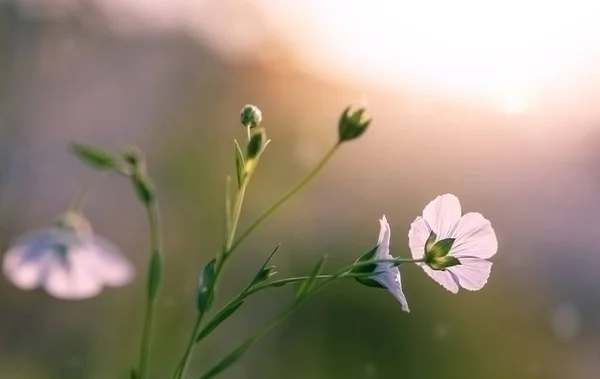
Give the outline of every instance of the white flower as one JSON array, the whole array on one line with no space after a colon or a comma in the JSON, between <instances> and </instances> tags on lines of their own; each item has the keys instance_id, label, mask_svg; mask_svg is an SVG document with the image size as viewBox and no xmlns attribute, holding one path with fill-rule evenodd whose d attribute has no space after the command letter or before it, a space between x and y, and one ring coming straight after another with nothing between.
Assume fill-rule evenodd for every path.
<instances>
[{"instance_id":1,"label":"white flower","mask_svg":"<svg viewBox=\"0 0 600 379\"><path fill-rule=\"evenodd\" d=\"M406 298L402 290L401 279L399 269L392 263L383 262L385 263L378 263L370 278L374 280L382 286L389 290L392 294L400 303L403 311L410 312ZM389 252L391 232L390 227L385 216L380 219L380 230L377 247L372 260L386 260L393 259Z\"/></svg>"},{"instance_id":2,"label":"white flower","mask_svg":"<svg viewBox=\"0 0 600 379\"><path fill-rule=\"evenodd\" d=\"M104 286L116 287L123 286L131 282L134 276L134 270L132 266L109 241L94 235L85 220L80 216L71 214L62 219L63 223L22 236L7 251L3 259L3 273L14 285L24 290L30 290L42 286L48 293L57 298L74 300L89 298L99 294ZM67 222L77 220L77 225Z\"/></svg>"},{"instance_id":3,"label":"white flower","mask_svg":"<svg viewBox=\"0 0 600 379\"><path fill-rule=\"evenodd\" d=\"M414 259L424 258L426 242L432 231L437 236L436 241L449 238L455 238L454 242L447 256L460 260L460 265L449 267L442 270L434 270L425 263L418 263L429 276L453 293L457 293L460 287L472 291L481 289L487 282L491 271L492 263L486 260L496 254L498 246L496 236L490 222L479 213L468 213L461 216L461 206L457 197L450 194L445 194L439 196L426 206L421 217L417 217L412 224L408 235L410 248Z\"/></svg>"}]
</instances>

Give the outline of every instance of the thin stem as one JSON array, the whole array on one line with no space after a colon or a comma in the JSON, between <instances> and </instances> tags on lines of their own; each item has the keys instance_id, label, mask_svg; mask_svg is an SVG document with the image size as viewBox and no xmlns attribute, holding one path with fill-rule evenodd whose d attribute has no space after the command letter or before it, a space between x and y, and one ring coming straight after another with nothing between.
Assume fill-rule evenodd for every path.
<instances>
[{"instance_id":1,"label":"thin stem","mask_svg":"<svg viewBox=\"0 0 600 379\"><path fill-rule=\"evenodd\" d=\"M145 379L147 375L148 365L151 349L151 343L157 299L157 291L149 291L146 305L140 349L140 353L138 369L139 379ZM153 266L152 262L156 261L156 259L162 259L162 237L161 233L159 209L156 201L149 204L145 204L149 223L151 252L152 250L151 262L149 266L149 281L152 274Z\"/></svg>"},{"instance_id":2,"label":"thin stem","mask_svg":"<svg viewBox=\"0 0 600 379\"><path fill-rule=\"evenodd\" d=\"M230 253L234 251L254 230L272 214L282 205L294 195L298 192L315 177L333 156L341 144L338 142L332 147L310 173L301 181L293 187L276 202L259 216L254 222L233 244L229 250Z\"/></svg>"},{"instance_id":3,"label":"thin stem","mask_svg":"<svg viewBox=\"0 0 600 379\"><path fill-rule=\"evenodd\" d=\"M338 142L328 151L322 159L306 177L293 187L268 209L236 240L234 240L238 225L247 186L254 170L250 170L245 177L243 182L238 191L234 204L230 227L226 232L227 235L221 256L217 263L214 284L212 290L217 287L223 269L230 256L251 233L283 204L299 191L317 175L333 156L341 144ZM180 364L181 370L177 379L181 378L185 375L186 367L194 347L193 344L186 352ZM194 330L193 337L196 343L199 341L195 337L201 334L200 324L197 324ZM224 308L244 298L248 288L239 295Z\"/></svg>"},{"instance_id":4,"label":"thin stem","mask_svg":"<svg viewBox=\"0 0 600 379\"><path fill-rule=\"evenodd\" d=\"M233 208L233 215L225 214L226 220L228 221L231 215L230 223L226 221L226 237L221 256L217 263L215 270L215 277L211 291L215 291L221 276L224 267L230 256L231 248L241 213L245 196L245 192L253 171L247 173L237 193ZM193 352L196 342L196 338L200 331L200 327L204 312L200 312L189 341L183 356L173 376L174 379L179 379L184 377L189 365L189 361ZM229 212L229 207L226 205L226 212ZM226 199L228 204L229 198Z\"/></svg>"},{"instance_id":5,"label":"thin stem","mask_svg":"<svg viewBox=\"0 0 600 379\"><path fill-rule=\"evenodd\" d=\"M81 211L82 208L88 196L91 191L106 174L104 171L99 173L95 173L87 182L73 199L68 209L75 212Z\"/></svg>"},{"instance_id":6,"label":"thin stem","mask_svg":"<svg viewBox=\"0 0 600 379\"><path fill-rule=\"evenodd\" d=\"M193 350L196 338L196 334L192 334L190 337L183 356L178 365L173 375L173 379L180 379L184 374L187 370L189 364L189 360ZM194 330L198 330L201 324L203 318L204 312L199 312L195 323Z\"/></svg>"},{"instance_id":7,"label":"thin stem","mask_svg":"<svg viewBox=\"0 0 600 379\"><path fill-rule=\"evenodd\" d=\"M219 310L212 319L205 324L205 328L198 331L197 336L207 337L211 332L205 333L205 329L212 325L215 319L226 310L256 293L269 288L278 287L292 283L301 282L310 279L309 275L308 276L292 277L264 283L254 286L249 286ZM416 263L423 262L423 259L411 259L395 258L397 259L374 260L359 262L345 267L331 274L320 275L316 277L319 280L323 280L327 283L332 280L346 278L369 277L372 273L364 273L352 272L353 269L367 267L376 263L396 263L400 264L407 263ZM197 338L196 342L201 341Z\"/></svg>"}]
</instances>

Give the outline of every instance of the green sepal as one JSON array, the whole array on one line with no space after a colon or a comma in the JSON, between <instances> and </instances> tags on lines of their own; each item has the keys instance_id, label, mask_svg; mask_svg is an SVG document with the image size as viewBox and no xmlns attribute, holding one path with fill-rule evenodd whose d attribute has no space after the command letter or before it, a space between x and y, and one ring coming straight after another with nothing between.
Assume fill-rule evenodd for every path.
<instances>
[{"instance_id":1,"label":"green sepal","mask_svg":"<svg viewBox=\"0 0 600 379\"><path fill-rule=\"evenodd\" d=\"M203 313L207 311L210 307L214 298L214 283L216 276L216 272L215 267L216 259L213 259L205 266L200 276L197 297L197 307L199 311Z\"/></svg>"},{"instance_id":2,"label":"green sepal","mask_svg":"<svg viewBox=\"0 0 600 379\"><path fill-rule=\"evenodd\" d=\"M424 250L424 254L426 254L432 249L435 244L436 238L437 240L437 236L432 230L425 244Z\"/></svg>"},{"instance_id":3,"label":"green sepal","mask_svg":"<svg viewBox=\"0 0 600 379\"><path fill-rule=\"evenodd\" d=\"M236 174L237 177L238 187L239 188L240 188L245 178L245 159L243 155L242 151L236 139L235 141L234 139L235 149Z\"/></svg>"},{"instance_id":4,"label":"green sepal","mask_svg":"<svg viewBox=\"0 0 600 379\"><path fill-rule=\"evenodd\" d=\"M367 129L371 122L371 119L362 119L367 109L361 108L354 111L351 107L347 107L342 114L338 123L338 130L339 142L349 141L360 137Z\"/></svg>"},{"instance_id":5,"label":"green sepal","mask_svg":"<svg viewBox=\"0 0 600 379\"><path fill-rule=\"evenodd\" d=\"M451 249L455 241L455 238L447 238L438 241L429 249L426 251L425 258L426 262L447 256Z\"/></svg>"},{"instance_id":6,"label":"green sepal","mask_svg":"<svg viewBox=\"0 0 600 379\"><path fill-rule=\"evenodd\" d=\"M461 264L460 260L455 257L451 256L445 256L443 257L437 258L431 262L427 262L428 266L434 270L444 270L450 267L456 266Z\"/></svg>"},{"instance_id":7,"label":"green sepal","mask_svg":"<svg viewBox=\"0 0 600 379\"><path fill-rule=\"evenodd\" d=\"M112 170L118 168L117 160L114 155L104 150L94 147L74 142L72 142L70 147L73 154L84 163L89 165L94 168L100 170Z\"/></svg>"},{"instance_id":8,"label":"green sepal","mask_svg":"<svg viewBox=\"0 0 600 379\"><path fill-rule=\"evenodd\" d=\"M323 256L319 261L314 267L311 272L308 278L302 282L296 293L295 297L296 301L301 301L305 296L309 294L314 287L318 277L322 271L323 268L326 262L327 256Z\"/></svg>"},{"instance_id":9,"label":"green sepal","mask_svg":"<svg viewBox=\"0 0 600 379\"><path fill-rule=\"evenodd\" d=\"M162 279L163 267L161 255L157 252L154 252L151 257L149 270L148 277L148 295L150 299L154 299L158 296L158 291Z\"/></svg>"},{"instance_id":10,"label":"green sepal","mask_svg":"<svg viewBox=\"0 0 600 379\"><path fill-rule=\"evenodd\" d=\"M377 288L387 288L368 276L363 277L356 277L355 280L362 284L366 286ZM377 266L375 263L364 266L354 268L349 272L353 273L357 273L372 274L375 270ZM370 261L374 259L378 246L376 246L371 250L364 254L355 261L355 264L367 261Z\"/></svg>"}]
</instances>

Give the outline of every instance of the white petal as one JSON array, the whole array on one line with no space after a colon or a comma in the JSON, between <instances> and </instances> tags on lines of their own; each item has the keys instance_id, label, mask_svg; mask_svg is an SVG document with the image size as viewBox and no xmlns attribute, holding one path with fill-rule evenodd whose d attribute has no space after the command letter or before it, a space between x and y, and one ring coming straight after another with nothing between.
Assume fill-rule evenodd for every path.
<instances>
[{"instance_id":1,"label":"white petal","mask_svg":"<svg viewBox=\"0 0 600 379\"><path fill-rule=\"evenodd\" d=\"M52 295L61 299L76 300L89 298L98 295L102 289L102 284L99 278L90 273L91 263L93 263L89 258L94 256L79 247L75 247L68 252L68 265L57 259L53 263L50 269L44 285L47 292Z\"/></svg>"},{"instance_id":2,"label":"white petal","mask_svg":"<svg viewBox=\"0 0 600 379\"><path fill-rule=\"evenodd\" d=\"M449 271L456 276L461 287L471 291L481 290L487 282L491 272L492 262L480 259L472 259L466 258L461 260L461 265L455 266L448 268Z\"/></svg>"},{"instance_id":3,"label":"white petal","mask_svg":"<svg viewBox=\"0 0 600 379\"><path fill-rule=\"evenodd\" d=\"M443 271L444 270L434 270L425 264L420 264L424 271L434 280L440 284L449 291L453 293L458 293L459 288L458 284L458 280L452 273L447 270Z\"/></svg>"},{"instance_id":4,"label":"white petal","mask_svg":"<svg viewBox=\"0 0 600 379\"><path fill-rule=\"evenodd\" d=\"M52 252L39 254L35 257L28 253L27 246L21 245L11 249L4 255L3 264L3 273L8 280L16 286L24 290L30 290L39 286L47 273L52 260Z\"/></svg>"},{"instance_id":5,"label":"white petal","mask_svg":"<svg viewBox=\"0 0 600 379\"><path fill-rule=\"evenodd\" d=\"M431 230L429 226L425 220L421 217L417 217L411 225L408 235L409 241L409 245L413 259L419 259L423 258L424 254L425 244L430 234Z\"/></svg>"},{"instance_id":6,"label":"white petal","mask_svg":"<svg viewBox=\"0 0 600 379\"><path fill-rule=\"evenodd\" d=\"M375 259L391 259L391 256L389 252L390 243L391 235L391 230L386 218L385 215L380 219L380 231L378 241L378 246L375 255Z\"/></svg>"},{"instance_id":7,"label":"white petal","mask_svg":"<svg viewBox=\"0 0 600 379\"><path fill-rule=\"evenodd\" d=\"M129 284L134 279L134 269L130 262L122 256L115 246L107 240L96 237L93 244L89 245L90 261L93 274L107 286L118 287Z\"/></svg>"},{"instance_id":8,"label":"white petal","mask_svg":"<svg viewBox=\"0 0 600 379\"><path fill-rule=\"evenodd\" d=\"M451 250L450 254L460 259L462 257L474 257L483 259L487 259L496 254L498 248L498 244L496 236L490 222L479 213L472 212L462 216L458 223L454 233L455 241Z\"/></svg>"},{"instance_id":9,"label":"white petal","mask_svg":"<svg viewBox=\"0 0 600 379\"><path fill-rule=\"evenodd\" d=\"M382 285L385 286L400 303L401 305L401 309L406 312L410 312L406 297L405 296L402 289L400 273L398 267L391 267L377 273L373 278L375 280Z\"/></svg>"},{"instance_id":10,"label":"white petal","mask_svg":"<svg viewBox=\"0 0 600 379\"><path fill-rule=\"evenodd\" d=\"M445 194L437 197L426 206L423 212L423 217L427 222L431 228L436 234L438 240L448 238L452 236L452 232L461 216L461 206L457 197L451 194Z\"/></svg>"}]
</instances>

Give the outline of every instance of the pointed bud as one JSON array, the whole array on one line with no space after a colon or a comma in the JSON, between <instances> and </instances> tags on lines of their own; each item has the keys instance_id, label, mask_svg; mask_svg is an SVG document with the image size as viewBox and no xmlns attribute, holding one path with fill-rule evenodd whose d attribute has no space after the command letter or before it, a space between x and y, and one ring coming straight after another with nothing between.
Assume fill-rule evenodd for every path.
<instances>
[{"instance_id":1,"label":"pointed bud","mask_svg":"<svg viewBox=\"0 0 600 379\"><path fill-rule=\"evenodd\" d=\"M259 156L262 152L267 142L266 133L265 128L256 128L253 132L247 146L247 160L249 161L254 159Z\"/></svg>"},{"instance_id":2,"label":"pointed bud","mask_svg":"<svg viewBox=\"0 0 600 379\"><path fill-rule=\"evenodd\" d=\"M259 126L262 121L262 114L259 108L253 105L248 104L243 107L240 114L240 122L245 126L249 128L253 128Z\"/></svg>"},{"instance_id":3,"label":"pointed bud","mask_svg":"<svg viewBox=\"0 0 600 379\"><path fill-rule=\"evenodd\" d=\"M351 107L347 107L344 111L340 118L338 126L339 138L339 142L349 141L360 137L367 129L372 119L365 117L366 108L360 108L354 111Z\"/></svg>"},{"instance_id":4,"label":"pointed bud","mask_svg":"<svg viewBox=\"0 0 600 379\"><path fill-rule=\"evenodd\" d=\"M117 168L117 159L110 153L101 149L87 145L72 142L70 147L73 154L83 162L99 170L109 170Z\"/></svg>"}]
</instances>

